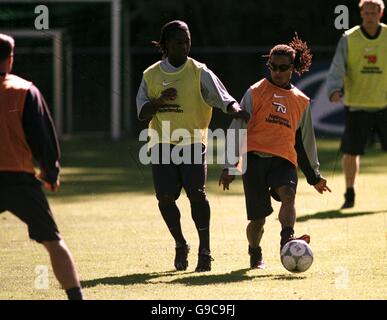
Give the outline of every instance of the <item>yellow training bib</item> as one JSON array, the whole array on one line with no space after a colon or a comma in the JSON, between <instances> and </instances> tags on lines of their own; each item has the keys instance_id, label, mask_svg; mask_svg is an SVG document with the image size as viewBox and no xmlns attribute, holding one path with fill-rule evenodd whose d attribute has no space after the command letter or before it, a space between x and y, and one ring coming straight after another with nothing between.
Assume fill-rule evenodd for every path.
<instances>
[{"instance_id":1,"label":"yellow training bib","mask_svg":"<svg viewBox=\"0 0 387 320\"><path fill-rule=\"evenodd\" d=\"M344 104L348 106L367 108L382 108L387 106L387 26L382 23L382 29L380 35L375 39L369 39L364 36L359 26L354 27L346 32L348 39L348 50L347 71L344 83Z\"/></svg>"},{"instance_id":2,"label":"yellow training bib","mask_svg":"<svg viewBox=\"0 0 387 320\"><path fill-rule=\"evenodd\" d=\"M162 70L160 65L160 61L154 64L144 71L144 77L148 90L148 96L151 100L158 98L163 90L172 87L177 90L177 98L159 109L150 122L149 127L157 132L157 136L151 132L151 145L158 143L168 143L186 145L198 142L207 145L207 138L208 128L212 114L212 107L207 104L202 97L200 83L202 67L206 66L189 57L183 68L177 72L169 73Z\"/></svg>"}]
</instances>

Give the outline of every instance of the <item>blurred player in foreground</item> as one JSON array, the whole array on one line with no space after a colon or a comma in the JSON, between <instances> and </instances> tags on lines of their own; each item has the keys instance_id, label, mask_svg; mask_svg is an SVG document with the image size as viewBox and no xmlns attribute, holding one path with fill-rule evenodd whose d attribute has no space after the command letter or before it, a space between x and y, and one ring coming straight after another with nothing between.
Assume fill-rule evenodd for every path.
<instances>
[{"instance_id":1,"label":"blurred player in foreground","mask_svg":"<svg viewBox=\"0 0 387 320\"><path fill-rule=\"evenodd\" d=\"M44 245L50 256L53 270L56 277L71 300L81 300L83 297L80 283L71 253L60 235L45 195L42 190L41 184L52 193L59 189L59 159L60 153L55 131L49 110L43 97L38 89L32 83L12 74L14 48L15 44L13 38L4 34L0 34L0 213L7 210L27 224L30 238ZM33 158L40 165L40 173L37 180L34 169Z\"/></svg>"}]
</instances>

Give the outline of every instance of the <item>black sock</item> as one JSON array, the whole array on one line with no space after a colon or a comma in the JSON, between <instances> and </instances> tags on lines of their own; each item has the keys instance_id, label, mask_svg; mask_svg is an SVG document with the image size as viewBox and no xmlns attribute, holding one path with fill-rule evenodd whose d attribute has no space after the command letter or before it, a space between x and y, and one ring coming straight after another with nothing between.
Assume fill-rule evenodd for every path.
<instances>
[{"instance_id":1,"label":"black sock","mask_svg":"<svg viewBox=\"0 0 387 320\"><path fill-rule=\"evenodd\" d=\"M75 287L65 290L68 298L70 300L83 300L83 295L82 291L80 287Z\"/></svg>"},{"instance_id":2,"label":"black sock","mask_svg":"<svg viewBox=\"0 0 387 320\"><path fill-rule=\"evenodd\" d=\"M349 200L353 200L355 196L354 188L352 187L346 189L345 198Z\"/></svg>"},{"instance_id":3,"label":"black sock","mask_svg":"<svg viewBox=\"0 0 387 320\"><path fill-rule=\"evenodd\" d=\"M182 242L178 242L174 243L177 245L174 247L178 248L182 248L183 246L187 246L188 245L186 241Z\"/></svg>"},{"instance_id":4,"label":"black sock","mask_svg":"<svg viewBox=\"0 0 387 320\"><path fill-rule=\"evenodd\" d=\"M210 218L210 208L208 200L205 198L200 201L191 201L191 211L192 217L195 223L199 238L199 252L206 250L210 251L210 232L209 228Z\"/></svg>"},{"instance_id":5,"label":"black sock","mask_svg":"<svg viewBox=\"0 0 387 320\"><path fill-rule=\"evenodd\" d=\"M281 246L286 243L287 240L291 238L294 234L294 229L291 227L286 227L284 228L283 228L280 234L281 238Z\"/></svg>"},{"instance_id":6,"label":"black sock","mask_svg":"<svg viewBox=\"0 0 387 320\"><path fill-rule=\"evenodd\" d=\"M209 235L209 228L204 229L206 230L200 230L198 231L199 237L199 242L200 240L199 247L199 252L202 252L203 250L203 249L209 252L210 252Z\"/></svg>"},{"instance_id":7,"label":"black sock","mask_svg":"<svg viewBox=\"0 0 387 320\"><path fill-rule=\"evenodd\" d=\"M168 228L176 243L176 247L182 246L186 244L186 241L182 233L181 225L180 220L180 212L174 201L173 203L165 205L166 204L160 204L159 202L159 208L163 218L168 227Z\"/></svg>"}]
</instances>

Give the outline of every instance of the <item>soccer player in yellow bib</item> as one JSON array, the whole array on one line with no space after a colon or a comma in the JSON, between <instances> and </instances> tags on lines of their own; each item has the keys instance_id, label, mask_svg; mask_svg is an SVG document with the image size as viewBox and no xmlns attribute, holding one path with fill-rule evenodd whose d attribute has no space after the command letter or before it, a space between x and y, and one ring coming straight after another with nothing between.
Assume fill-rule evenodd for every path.
<instances>
[{"instance_id":1,"label":"soccer player in yellow bib","mask_svg":"<svg viewBox=\"0 0 387 320\"><path fill-rule=\"evenodd\" d=\"M359 172L360 162L360 155L364 154L369 134L378 133L383 151L387 151L387 26L380 21L384 11L384 2L380 0L361 0L359 4L362 24L354 27L344 33L337 46L330 68L327 81L329 99L333 102L339 102L343 95L346 114L345 130L341 142L341 150L343 154L342 163L346 185L345 199L342 209L353 207L355 202L355 180Z\"/></svg>"},{"instance_id":2,"label":"soccer player in yellow bib","mask_svg":"<svg viewBox=\"0 0 387 320\"><path fill-rule=\"evenodd\" d=\"M210 208L205 191L207 168L205 160L208 128L212 114L212 107L219 108L224 112L235 117L248 117L235 100L227 91L216 75L203 64L187 56L191 46L191 38L189 28L184 21L175 20L164 25L161 30L160 40L154 43L162 54L162 59L145 70L143 76L137 96L137 108L139 120L151 119L149 126L151 132L152 155L156 154L157 161L152 161L152 168L153 180L160 212L166 224L176 243L174 265L177 270L186 270L188 266L188 253L190 248L183 234L180 222L180 212L176 204L182 188L184 188L191 204L191 214L199 235L199 245L198 260L195 272L201 272L210 271L212 258L210 248ZM173 160L173 154L176 150L187 151L192 157L179 164ZM186 132L181 137L173 137L180 130ZM195 149L199 157L195 158Z\"/></svg>"},{"instance_id":3,"label":"soccer player in yellow bib","mask_svg":"<svg viewBox=\"0 0 387 320\"><path fill-rule=\"evenodd\" d=\"M307 45L296 36L289 45L280 44L271 49L267 64L270 70L270 77L261 80L251 86L246 92L241 101L241 107L249 113L251 117L247 124L239 119L234 119L229 128L237 130L247 128L247 160L246 171L242 176L245 196L247 216L249 222L246 229L250 259L250 267L261 269L265 268L260 242L264 231L265 218L273 212L271 204L271 196L276 200L281 202L279 218L282 227L280 244L281 248L287 242L294 239L294 227L296 219L295 200L297 184L297 166L298 164L309 182L320 193L330 190L327 185L327 181L320 175L318 158L310 108L310 99L302 92L290 83L293 71L300 75L309 69L311 62L311 55ZM236 167L237 163L228 163L220 176L219 183L226 190L235 177L229 173L229 168ZM309 243L310 235L303 235L300 239ZM226 147L230 145L227 141Z\"/></svg>"}]
</instances>

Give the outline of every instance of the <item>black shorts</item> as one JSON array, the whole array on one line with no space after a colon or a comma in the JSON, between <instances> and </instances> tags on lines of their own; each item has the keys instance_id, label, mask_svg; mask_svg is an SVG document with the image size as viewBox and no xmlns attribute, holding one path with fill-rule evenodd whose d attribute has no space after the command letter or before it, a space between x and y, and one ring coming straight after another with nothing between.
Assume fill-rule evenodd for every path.
<instances>
[{"instance_id":1,"label":"black shorts","mask_svg":"<svg viewBox=\"0 0 387 320\"><path fill-rule=\"evenodd\" d=\"M360 155L364 154L368 139L374 134L378 134L381 144L383 150L387 151L387 108L375 112L367 111L350 111L346 107L346 115L345 130L341 142L341 151L346 154L355 155Z\"/></svg>"},{"instance_id":2,"label":"black shorts","mask_svg":"<svg viewBox=\"0 0 387 320\"><path fill-rule=\"evenodd\" d=\"M298 180L296 167L289 161L279 157L263 158L251 152L247 153L247 169L243 176L243 184L244 188L247 214L248 220L256 220L264 218L272 213L273 209L271 205L271 195L275 200L280 201L280 197L276 194L275 189L281 186L291 186L296 192Z\"/></svg>"},{"instance_id":3,"label":"black shorts","mask_svg":"<svg viewBox=\"0 0 387 320\"><path fill-rule=\"evenodd\" d=\"M42 190L40 182L36 180L36 183L24 184L22 185L18 184L5 186L0 184L0 212L9 211L15 215L20 219L27 224L30 238L38 242L60 240L61 238L45 195Z\"/></svg>"},{"instance_id":4,"label":"black shorts","mask_svg":"<svg viewBox=\"0 0 387 320\"><path fill-rule=\"evenodd\" d=\"M206 149L204 145L201 145L199 154L201 159L200 163L194 163L193 158L187 163L178 164L170 163L161 163L161 154L157 165L152 163L152 172L155 191L157 199L159 199L166 196L175 198L175 200L179 198L182 188L184 188L189 199L195 198L200 199L204 196L205 198L205 187L207 176ZM170 151L171 153L175 145L168 145ZM194 145L185 147L188 148L194 148ZM158 149L161 150L161 145Z\"/></svg>"}]
</instances>

